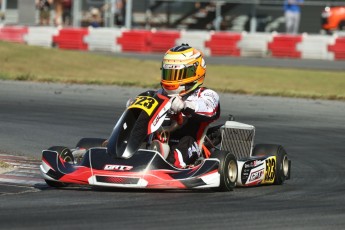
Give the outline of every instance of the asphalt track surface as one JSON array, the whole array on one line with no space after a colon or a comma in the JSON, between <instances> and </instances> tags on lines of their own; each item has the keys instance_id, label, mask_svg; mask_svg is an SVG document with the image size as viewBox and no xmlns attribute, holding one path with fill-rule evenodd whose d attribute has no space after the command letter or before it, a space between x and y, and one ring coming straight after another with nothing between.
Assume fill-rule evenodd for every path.
<instances>
[{"instance_id":1,"label":"asphalt track surface","mask_svg":"<svg viewBox=\"0 0 345 230\"><path fill-rule=\"evenodd\" d=\"M269 143L282 144L287 151L292 162L292 179L280 186L265 186L250 188L236 188L233 192L223 193L208 191L159 191L114 189L108 190L93 190L86 187L62 189L49 188L43 183L30 186L0 183L0 229L192 229L344 229L345 225L345 150L344 146L345 126L345 102L297 99L221 94L222 115L217 123L223 123L227 118L227 114L235 114L236 120L256 126L256 143ZM39 159L41 155L41 150L53 145L74 146L81 137L108 137L115 122L124 109L127 98L133 97L144 89L79 85L72 85L0 81L0 152L28 156Z\"/></svg>"}]
</instances>

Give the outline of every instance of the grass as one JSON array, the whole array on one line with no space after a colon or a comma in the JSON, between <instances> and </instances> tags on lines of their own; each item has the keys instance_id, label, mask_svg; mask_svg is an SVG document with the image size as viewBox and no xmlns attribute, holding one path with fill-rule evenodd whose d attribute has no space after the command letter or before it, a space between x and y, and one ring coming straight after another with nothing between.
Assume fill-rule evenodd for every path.
<instances>
[{"instance_id":1,"label":"grass","mask_svg":"<svg viewBox=\"0 0 345 230\"><path fill-rule=\"evenodd\" d=\"M5 162L0 160L0 174L2 174L13 170L13 166Z\"/></svg>"},{"instance_id":2,"label":"grass","mask_svg":"<svg viewBox=\"0 0 345 230\"><path fill-rule=\"evenodd\" d=\"M11 167L11 165L5 162L0 160L0 168L7 168Z\"/></svg>"},{"instance_id":3,"label":"grass","mask_svg":"<svg viewBox=\"0 0 345 230\"><path fill-rule=\"evenodd\" d=\"M159 88L160 72L160 62L148 60L143 60L106 56L85 52L50 49L3 42L0 42L0 79L9 80L54 82L109 85L134 86L155 88ZM259 67L212 65L208 65L207 74L205 85L218 91L243 94L312 98L316 98L338 100L345 100L345 74L340 71L328 71Z\"/></svg>"}]
</instances>

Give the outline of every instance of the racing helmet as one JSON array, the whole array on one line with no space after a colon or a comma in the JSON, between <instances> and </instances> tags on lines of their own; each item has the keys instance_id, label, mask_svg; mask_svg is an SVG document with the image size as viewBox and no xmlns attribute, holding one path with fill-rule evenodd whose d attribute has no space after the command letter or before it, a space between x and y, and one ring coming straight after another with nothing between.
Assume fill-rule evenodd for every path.
<instances>
[{"instance_id":1,"label":"racing helmet","mask_svg":"<svg viewBox=\"0 0 345 230\"><path fill-rule=\"evenodd\" d=\"M163 58L161 69L161 85L168 95L169 96L179 95L181 96L185 95L194 90L198 87L203 84L205 76L206 70L206 64L204 60L203 55L201 52L187 44L181 44L183 45L176 46L168 50L165 54Z\"/></svg>"}]
</instances>

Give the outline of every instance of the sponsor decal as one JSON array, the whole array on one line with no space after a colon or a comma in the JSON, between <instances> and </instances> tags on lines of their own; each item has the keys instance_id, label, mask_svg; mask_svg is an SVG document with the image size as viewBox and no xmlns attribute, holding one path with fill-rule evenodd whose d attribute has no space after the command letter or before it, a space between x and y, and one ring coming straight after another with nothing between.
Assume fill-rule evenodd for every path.
<instances>
[{"instance_id":1,"label":"sponsor decal","mask_svg":"<svg viewBox=\"0 0 345 230\"><path fill-rule=\"evenodd\" d=\"M244 167L247 168L253 168L257 166L258 165L258 161L256 160L254 161L250 161L246 163L245 163Z\"/></svg>"},{"instance_id":2,"label":"sponsor decal","mask_svg":"<svg viewBox=\"0 0 345 230\"><path fill-rule=\"evenodd\" d=\"M199 156L201 152L196 142L194 142L192 146L188 148L188 156L190 159L193 155L193 153L195 153Z\"/></svg>"},{"instance_id":3,"label":"sponsor decal","mask_svg":"<svg viewBox=\"0 0 345 230\"><path fill-rule=\"evenodd\" d=\"M150 116L154 110L158 105L158 104L157 100L152 97L148 96L137 96L135 100L128 108L129 109L134 108L138 108L143 110Z\"/></svg>"},{"instance_id":4,"label":"sponsor decal","mask_svg":"<svg viewBox=\"0 0 345 230\"><path fill-rule=\"evenodd\" d=\"M265 160L265 178L265 182L268 182L273 183L275 178L276 164L276 157L274 156L271 157Z\"/></svg>"},{"instance_id":5,"label":"sponsor decal","mask_svg":"<svg viewBox=\"0 0 345 230\"><path fill-rule=\"evenodd\" d=\"M264 170L262 169L251 173L251 175L249 177L249 182L252 182L260 179L264 173Z\"/></svg>"},{"instance_id":6,"label":"sponsor decal","mask_svg":"<svg viewBox=\"0 0 345 230\"><path fill-rule=\"evenodd\" d=\"M152 126L156 126L158 122L160 119L160 118L158 115L154 120L152 124L154 125Z\"/></svg>"},{"instance_id":7,"label":"sponsor decal","mask_svg":"<svg viewBox=\"0 0 345 230\"><path fill-rule=\"evenodd\" d=\"M166 115L168 111L165 106L162 110L163 111L160 111L156 118L154 120L152 124L154 126L158 125L157 124L160 120L160 119Z\"/></svg>"},{"instance_id":8,"label":"sponsor decal","mask_svg":"<svg viewBox=\"0 0 345 230\"><path fill-rule=\"evenodd\" d=\"M104 170L117 171L128 171L132 169L133 167L134 166L120 165L110 165L108 164L104 166Z\"/></svg>"},{"instance_id":9,"label":"sponsor decal","mask_svg":"<svg viewBox=\"0 0 345 230\"><path fill-rule=\"evenodd\" d=\"M181 69L185 66L183 65L169 64L164 64L163 67L165 69Z\"/></svg>"},{"instance_id":10,"label":"sponsor decal","mask_svg":"<svg viewBox=\"0 0 345 230\"><path fill-rule=\"evenodd\" d=\"M245 162L242 168L241 177L242 184L246 184L247 181L250 181L255 180L255 176L252 171L253 169L257 170L254 172L258 172L264 170L262 169L264 168L263 163L261 160L252 160ZM256 176L260 176L260 178L263 172L261 172L261 175L258 175L259 173L256 174Z\"/></svg>"}]
</instances>

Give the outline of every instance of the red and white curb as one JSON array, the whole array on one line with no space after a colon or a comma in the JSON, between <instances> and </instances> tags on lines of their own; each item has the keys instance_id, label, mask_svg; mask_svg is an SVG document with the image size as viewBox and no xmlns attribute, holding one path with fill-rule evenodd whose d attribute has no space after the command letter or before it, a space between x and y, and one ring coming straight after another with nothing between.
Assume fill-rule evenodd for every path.
<instances>
[{"instance_id":1,"label":"red and white curb","mask_svg":"<svg viewBox=\"0 0 345 230\"><path fill-rule=\"evenodd\" d=\"M7 169L4 173L0 174L0 183L9 183L25 185L34 185L42 183L45 183L40 174L39 167L41 162L38 160L33 160L27 157L21 156L16 156L4 154L0 154L0 161L4 162L10 165L11 167Z\"/></svg>"}]
</instances>

